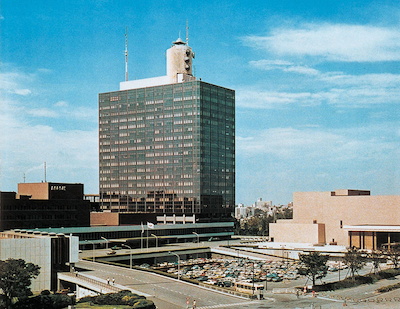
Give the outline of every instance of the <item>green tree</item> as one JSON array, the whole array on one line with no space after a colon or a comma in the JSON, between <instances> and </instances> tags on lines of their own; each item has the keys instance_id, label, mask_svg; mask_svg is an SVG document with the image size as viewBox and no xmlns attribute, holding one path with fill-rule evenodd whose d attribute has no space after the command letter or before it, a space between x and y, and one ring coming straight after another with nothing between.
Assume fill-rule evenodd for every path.
<instances>
[{"instance_id":1,"label":"green tree","mask_svg":"<svg viewBox=\"0 0 400 309\"><path fill-rule=\"evenodd\" d=\"M349 268L351 275L352 278L355 279L355 275L357 271L361 269L365 266L366 262L366 258L365 253L361 250L353 246L353 247L348 248L347 251L344 256L343 261Z\"/></svg>"},{"instance_id":2,"label":"green tree","mask_svg":"<svg viewBox=\"0 0 400 309\"><path fill-rule=\"evenodd\" d=\"M311 252L308 254L300 254L299 257L300 265L299 269L299 273L308 276L312 281L313 286L315 286L315 282L317 278L322 278L326 276L328 267L326 264L329 259L329 255L322 255L318 252Z\"/></svg>"},{"instance_id":3,"label":"green tree","mask_svg":"<svg viewBox=\"0 0 400 309\"><path fill-rule=\"evenodd\" d=\"M291 208L286 208L276 213L276 219L293 219L293 209Z\"/></svg>"},{"instance_id":4,"label":"green tree","mask_svg":"<svg viewBox=\"0 0 400 309\"><path fill-rule=\"evenodd\" d=\"M32 295L30 288L31 283L31 279L35 278L39 275L40 271L39 272L40 267L32 263L27 263L21 259L9 259L5 261L0 261L0 288L1 292L0 297L3 307L1 308L11 308L13 298L23 298Z\"/></svg>"}]
</instances>

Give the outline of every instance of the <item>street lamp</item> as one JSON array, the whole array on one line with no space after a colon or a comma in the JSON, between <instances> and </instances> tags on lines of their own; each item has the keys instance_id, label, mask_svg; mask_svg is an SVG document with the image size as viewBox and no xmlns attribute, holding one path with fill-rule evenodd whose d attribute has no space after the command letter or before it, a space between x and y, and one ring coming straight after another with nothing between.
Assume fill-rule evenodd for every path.
<instances>
[{"instance_id":1,"label":"street lamp","mask_svg":"<svg viewBox=\"0 0 400 309\"><path fill-rule=\"evenodd\" d=\"M92 259L94 263L95 261L95 243L91 241L87 240L84 241L87 242L88 242L92 244L93 246L93 251L92 249L93 253L91 254L93 255Z\"/></svg>"},{"instance_id":2,"label":"street lamp","mask_svg":"<svg viewBox=\"0 0 400 309\"><path fill-rule=\"evenodd\" d=\"M254 275L254 259L252 262L252 294L254 297L255 290Z\"/></svg>"},{"instance_id":3,"label":"street lamp","mask_svg":"<svg viewBox=\"0 0 400 309\"><path fill-rule=\"evenodd\" d=\"M106 248L108 251L108 246L109 240L104 237L102 237L100 238L106 241Z\"/></svg>"},{"instance_id":4,"label":"street lamp","mask_svg":"<svg viewBox=\"0 0 400 309\"><path fill-rule=\"evenodd\" d=\"M178 267L178 280L180 280L180 259L179 255L173 252L170 251L167 253L175 255L177 257Z\"/></svg>"},{"instance_id":5,"label":"street lamp","mask_svg":"<svg viewBox=\"0 0 400 309\"><path fill-rule=\"evenodd\" d=\"M126 247L130 249L130 269L132 269L132 248L130 246L123 244L121 245L124 247Z\"/></svg>"},{"instance_id":6,"label":"street lamp","mask_svg":"<svg viewBox=\"0 0 400 309\"><path fill-rule=\"evenodd\" d=\"M199 234L195 232L191 232L197 236L197 243L201 242L199 240Z\"/></svg>"},{"instance_id":7,"label":"street lamp","mask_svg":"<svg viewBox=\"0 0 400 309\"><path fill-rule=\"evenodd\" d=\"M158 246L158 238L155 234L151 234L151 236L155 237L156 241L156 249Z\"/></svg>"},{"instance_id":8,"label":"street lamp","mask_svg":"<svg viewBox=\"0 0 400 309\"><path fill-rule=\"evenodd\" d=\"M236 252L237 250L237 255L238 261L239 263L240 256L239 255L240 249L235 249Z\"/></svg>"}]
</instances>

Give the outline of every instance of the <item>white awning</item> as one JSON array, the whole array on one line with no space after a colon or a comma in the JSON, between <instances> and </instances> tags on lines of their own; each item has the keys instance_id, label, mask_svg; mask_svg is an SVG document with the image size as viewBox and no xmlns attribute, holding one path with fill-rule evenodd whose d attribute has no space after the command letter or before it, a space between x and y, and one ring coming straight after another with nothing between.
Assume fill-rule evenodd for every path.
<instances>
[{"instance_id":1,"label":"white awning","mask_svg":"<svg viewBox=\"0 0 400 309\"><path fill-rule=\"evenodd\" d=\"M400 226L382 225L344 225L343 228L344 230L358 232L400 232Z\"/></svg>"}]
</instances>

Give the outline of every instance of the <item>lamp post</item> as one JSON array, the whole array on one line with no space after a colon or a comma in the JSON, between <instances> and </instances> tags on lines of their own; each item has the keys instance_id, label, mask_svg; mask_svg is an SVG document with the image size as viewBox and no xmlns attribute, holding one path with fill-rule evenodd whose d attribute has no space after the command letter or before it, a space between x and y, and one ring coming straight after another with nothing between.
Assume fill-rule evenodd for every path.
<instances>
[{"instance_id":1,"label":"lamp post","mask_svg":"<svg viewBox=\"0 0 400 309\"><path fill-rule=\"evenodd\" d=\"M170 251L167 253L175 255L177 257L178 269L178 280L180 280L180 259L179 255L173 252Z\"/></svg>"},{"instance_id":2,"label":"lamp post","mask_svg":"<svg viewBox=\"0 0 400 309\"><path fill-rule=\"evenodd\" d=\"M109 240L107 238L103 237L100 238L106 241L106 248L108 251L108 246Z\"/></svg>"},{"instance_id":3,"label":"lamp post","mask_svg":"<svg viewBox=\"0 0 400 309\"><path fill-rule=\"evenodd\" d=\"M132 269L132 248L130 246L123 244L121 245L124 247L126 247L130 249L130 269Z\"/></svg>"},{"instance_id":4,"label":"lamp post","mask_svg":"<svg viewBox=\"0 0 400 309\"><path fill-rule=\"evenodd\" d=\"M93 247L92 253L93 251L92 255L92 259L94 263L95 261L95 243L91 241L87 240L84 241L90 243L94 246Z\"/></svg>"},{"instance_id":5,"label":"lamp post","mask_svg":"<svg viewBox=\"0 0 400 309\"><path fill-rule=\"evenodd\" d=\"M156 241L156 249L158 246L158 238L155 234L151 234L151 236L155 237Z\"/></svg>"},{"instance_id":6,"label":"lamp post","mask_svg":"<svg viewBox=\"0 0 400 309\"><path fill-rule=\"evenodd\" d=\"M197 243L200 243L199 238L199 234L195 232L191 232L197 236Z\"/></svg>"},{"instance_id":7,"label":"lamp post","mask_svg":"<svg viewBox=\"0 0 400 309\"><path fill-rule=\"evenodd\" d=\"M255 290L254 275L254 259L252 262L252 294L254 297Z\"/></svg>"}]
</instances>

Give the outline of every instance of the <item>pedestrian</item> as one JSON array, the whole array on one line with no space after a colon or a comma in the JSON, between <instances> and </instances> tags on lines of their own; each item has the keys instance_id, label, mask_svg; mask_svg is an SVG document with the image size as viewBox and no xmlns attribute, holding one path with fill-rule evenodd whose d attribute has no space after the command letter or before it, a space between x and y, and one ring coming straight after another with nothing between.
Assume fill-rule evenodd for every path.
<instances>
[{"instance_id":1,"label":"pedestrian","mask_svg":"<svg viewBox=\"0 0 400 309\"><path fill-rule=\"evenodd\" d=\"M316 293L313 289L312 292L312 297L316 297Z\"/></svg>"},{"instance_id":2,"label":"pedestrian","mask_svg":"<svg viewBox=\"0 0 400 309\"><path fill-rule=\"evenodd\" d=\"M108 276L107 281L107 285L111 284L110 283L110 280Z\"/></svg>"},{"instance_id":3,"label":"pedestrian","mask_svg":"<svg viewBox=\"0 0 400 309\"><path fill-rule=\"evenodd\" d=\"M299 289L296 289L296 295L298 299L299 297L299 293L300 295Z\"/></svg>"},{"instance_id":4,"label":"pedestrian","mask_svg":"<svg viewBox=\"0 0 400 309\"><path fill-rule=\"evenodd\" d=\"M115 285L115 280L116 279L112 278L112 285Z\"/></svg>"},{"instance_id":5,"label":"pedestrian","mask_svg":"<svg viewBox=\"0 0 400 309\"><path fill-rule=\"evenodd\" d=\"M193 307L191 308L196 309L196 300L193 300Z\"/></svg>"}]
</instances>

